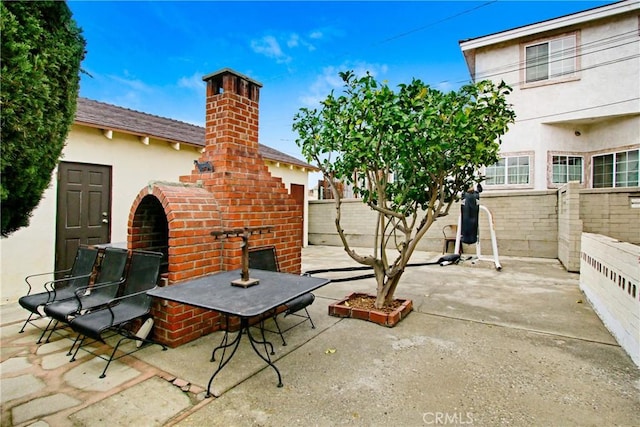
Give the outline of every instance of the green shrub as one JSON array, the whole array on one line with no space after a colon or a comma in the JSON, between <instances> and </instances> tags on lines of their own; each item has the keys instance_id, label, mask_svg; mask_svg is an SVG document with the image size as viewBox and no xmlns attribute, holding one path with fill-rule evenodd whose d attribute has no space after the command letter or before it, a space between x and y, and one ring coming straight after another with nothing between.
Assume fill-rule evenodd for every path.
<instances>
[{"instance_id":1,"label":"green shrub","mask_svg":"<svg viewBox=\"0 0 640 427\"><path fill-rule=\"evenodd\" d=\"M38 204L51 179L52 172L58 163L69 130L74 118L79 87L80 65L85 53L85 41L66 3L55 1L22 2L14 1L2 1L0 31L2 35L0 87L1 127L1 235L5 237L22 227L27 226L32 212Z\"/></svg>"}]
</instances>

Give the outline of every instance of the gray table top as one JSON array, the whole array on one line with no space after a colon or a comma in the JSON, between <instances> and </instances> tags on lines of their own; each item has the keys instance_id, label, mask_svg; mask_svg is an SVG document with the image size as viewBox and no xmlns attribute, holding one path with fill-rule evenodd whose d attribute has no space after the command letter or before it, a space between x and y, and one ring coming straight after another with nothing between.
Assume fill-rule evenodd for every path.
<instances>
[{"instance_id":1,"label":"gray table top","mask_svg":"<svg viewBox=\"0 0 640 427\"><path fill-rule=\"evenodd\" d=\"M295 275L293 274L253 269L249 269L249 277L261 280L259 284L246 288L231 285L231 281L240 278L242 270L236 270L214 274L173 284L169 286L158 288L148 291L148 295L197 307L217 311L225 314L243 317L251 317L263 314L299 296L312 291L329 283L329 279Z\"/></svg>"}]
</instances>

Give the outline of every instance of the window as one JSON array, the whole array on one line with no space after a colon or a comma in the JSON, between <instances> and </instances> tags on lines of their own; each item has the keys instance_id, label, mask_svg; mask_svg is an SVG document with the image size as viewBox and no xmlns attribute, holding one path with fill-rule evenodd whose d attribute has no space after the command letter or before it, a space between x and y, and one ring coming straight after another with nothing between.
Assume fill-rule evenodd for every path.
<instances>
[{"instance_id":1,"label":"window","mask_svg":"<svg viewBox=\"0 0 640 427\"><path fill-rule=\"evenodd\" d=\"M593 188L600 188L613 187L613 154L607 154L609 155L595 156L593 159Z\"/></svg>"},{"instance_id":2,"label":"window","mask_svg":"<svg viewBox=\"0 0 640 427\"><path fill-rule=\"evenodd\" d=\"M615 184L616 187L630 187L639 185L639 156L640 150L635 150L615 154L616 158L615 167L616 165Z\"/></svg>"},{"instance_id":3,"label":"window","mask_svg":"<svg viewBox=\"0 0 640 427\"><path fill-rule=\"evenodd\" d=\"M574 73L576 69L576 38L574 34L570 36L561 38L542 43L531 45L525 47L525 60L526 64L525 79L527 83L534 82L556 78L561 76L570 75Z\"/></svg>"},{"instance_id":4,"label":"window","mask_svg":"<svg viewBox=\"0 0 640 427\"><path fill-rule=\"evenodd\" d=\"M520 157L511 157L507 158L507 184L529 184L529 156L522 156Z\"/></svg>"},{"instance_id":5,"label":"window","mask_svg":"<svg viewBox=\"0 0 640 427\"><path fill-rule=\"evenodd\" d=\"M583 182L583 157L574 156L554 155L552 159L552 182L555 184L563 184L572 181L576 181Z\"/></svg>"},{"instance_id":6,"label":"window","mask_svg":"<svg viewBox=\"0 0 640 427\"><path fill-rule=\"evenodd\" d=\"M529 184L529 156L514 156L503 158L494 165L486 167L485 176L487 185L505 185Z\"/></svg>"},{"instance_id":7,"label":"window","mask_svg":"<svg viewBox=\"0 0 640 427\"><path fill-rule=\"evenodd\" d=\"M485 174L486 180L486 185L500 185L505 184L505 159L501 159L495 164L491 166L487 166Z\"/></svg>"},{"instance_id":8,"label":"window","mask_svg":"<svg viewBox=\"0 0 640 427\"><path fill-rule=\"evenodd\" d=\"M639 156L640 150L631 150L628 151L602 155L593 157L593 163L592 184L593 188L628 187L639 186Z\"/></svg>"}]
</instances>

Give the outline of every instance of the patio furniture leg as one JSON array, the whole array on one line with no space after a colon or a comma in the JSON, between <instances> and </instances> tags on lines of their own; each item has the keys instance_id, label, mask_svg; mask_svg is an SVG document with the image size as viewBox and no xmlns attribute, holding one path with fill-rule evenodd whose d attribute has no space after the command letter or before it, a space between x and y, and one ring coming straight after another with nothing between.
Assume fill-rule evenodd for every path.
<instances>
[{"instance_id":1,"label":"patio furniture leg","mask_svg":"<svg viewBox=\"0 0 640 427\"><path fill-rule=\"evenodd\" d=\"M110 355L106 365L102 373L99 377L101 379L106 377L106 372L111 362L134 352L138 350L128 352L121 356L115 357L117 351L122 342L126 340L138 341L142 341L143 343L160 345L165 352L168 348L164 345L148 339L139 337L133 334L129 330L125 331L120 329L118 331L119 334L124 335L118 341Z\"/></svg>"},{"instance_id":2,"label":"patio furniture leg","mask_svg":"<svg viewBox=\"0 0 640 427\"><path fill-rule=\"evenodd\" d=\"M71 347L66 355L69 356L70 356L73 354L73 350L75 346L82 337L80 334L78 334L73 342Z\"/></svg>"},{"instance_id":3,"label":"patio furniture leg","mask_svg":"<svg viewBox=\"0 0 640 427\"><path fill-rule=\"evenodd\" d=\"M59 323L56 319L55 322L53 326L50 330L46 340L46 341L44 342L49 343L53 333L56 329ZM49 327L50 326L47 326L47 330ZM53 318L51 319L53 321L54 320ZM51 324L51 320L50 322L49 324Z\"/></svg>"},{"instance_id":4,"label":"patio furniture leg","mask_svg":"<svg viewBox=\"0 0 640 427\"><path fill-rule=\"evenodd\" d=\"M265 349L265 353L268 354L274 355L275 353L274 348L271 342L267 341L264 332L265 331L264 326L264 321L263 319L260 323L260 329L261 333L262 341L257 341L255 342L263 344ZM270 353L267 349L267 345L269 345L271 349Z\"/></svg>"},{"instance_id":5,"label":"patio furniture leg","mask_svg":"<svg viewBox=\"0 0 640 427\"><path fill-rule=\"evenodd\" d=\"M19 333L23 333L25 328L28 323L30 323L31 319L34 315L34 313L30 313L27 319L24 323L22 327L19 331Z\"/></svg>"},{"instance_id":6,"label":"patio furniture leg","mask_svg":"<svg viewBox=\"0 0 640 427\"><path fill-rule=\"evenodd\" d=\"M235 338L232 343L229 343L229 316L225 316L225 332L220 344L213 349L210 361L213 362L216 360L215 355L216 351L221 350L223 351L222 355L222 359L224 359L226 348L231 347L235 342ZM240 330L239 334L243 332Z\"/></svg>"},{"instance_id":7,"label":"patio furniture leg","mask_svg":"<svg viewBox=\"0 0 640 427\"><path fill-rule=\"evenodd\" d=\"M311 318L309 313L306 307L305 309L304 309L307 315L307 317L311 324L313 330L314 328L315 330L315 324L313 322L312 318Z\"/></svg>"},{"instance_id":8,"label":"patio furniture leg","mask_svg":"<svg viewBox=\"0 0 640 427\"><path fill-rule=\"evenodd\" d=\"M275 354L273 350L272 344L263 337L262 341L256 340L251 333L248 319L243 318L241 321L241 328L237 335L232 342L226 342L214 350L214 351L220 348L227 348L233 346L233 349L229 357L225 359L224 356L220 359L218 367L209 380L207 387L207 397L218 397L211 392L211 386L215 377L228 363L232 359L238 348L244 332L246 332L252 347L255 353L270 366L275 370L278 377L278 387L282 387L283 385L280 372L271 360L267 346L268 344L271 348L271 354ZM256 344L262 344L265 349L266 356L261 353ZM261 328L263 335L265 331Z\"/></svg>"},{"instance_id":9,"label":"patio furniture leg","mask_svg":"<svg viewBox=\"0 0 640 427\"><path fill-rule=\"evenodd\" d=\"M266 354L264 357L255 344L262 344L265 342L256 341L247 326L247 333L252 347L257 355L276 371L278 378L278 382L277 387L284 387L281 379L281 375L279 371L276 366L272 362L268 352ZM266 351L266 346L265 349Z\"/></svg>"},{"instance_id":10,"label":"patio furniture leg","mask_svg":"<svg viewBox=\"0 0 640 427\"><path fill-rule=\"evenodd\" d=\"M49 328L54 321L54 320L55 319L51 318L48 323L46 327L45 327L36 343L39 344L40 344L45 335L49 329ZM49 342L49 339L47 338L46 342ZM56 320L56 324L57 326L57 322ZM55 329L55 324L54 327Z\"/></svg>"},{"instance_id":11,"label":"patio furniture leg","mask_svg":"<svg viewBox=\"0 0 640 427\"><path fill-rule=\"evenodd\" d=\"M99 377L101 379L106 377L106 372L112 361L113 360L117 350L121 343L126 339L129 339L126 337L124 337L119 340L118 341L113 350L102 373Z\"/></svg>"},{"instance_id":12,"label":"patio furniture leg","mask_svg":"<svg viewBox=\"0 0 640 427\"><path fill-rule=\"evenodd\" d=\"M216 376L228 363L237 351L240 342L242 337L242 330L240 330L232 342L228 342L227 336L229 331L225 331L225 337L223 340L225 344L217 347L213 352L212 359L211 361L214 361L215 351L221 348L223 349L223 355L219 361L218 367L211 377L208 383L207 388L207 397L213 396L218 398L211 391L211 386L213 381ZM230 347L233 346L231 353L228 358L224 359L226 348Z\"/></svg>"},{"instance_id":13,"label":"patio furniture leg","mask_svg":"<svg viewBox=\"0 0 640 427\"><path fill-rule=\"evenodd\" d=\"M71 357L70 362L74 362L76 359L77 354L80 349L81 348L83 343L86 338L87 337L83 336L82 337L79 341L79 342L78 346L73 354L72 359ZM78 341L78 339L75 340ZM74 343L75 345L75 342Z\"/></svg>"},{"instance_id":14,"label":"patio furniture leg","mask_svg":"<svg viewBox=\"0 0 640 427\"><path fill-rule=\"evenodd\" d=\"M285 346L287 345L280 327L277 320L277 315L273 317L274 322L278 332L282 340L282 345Z\"/></svg>"}]
</instances>

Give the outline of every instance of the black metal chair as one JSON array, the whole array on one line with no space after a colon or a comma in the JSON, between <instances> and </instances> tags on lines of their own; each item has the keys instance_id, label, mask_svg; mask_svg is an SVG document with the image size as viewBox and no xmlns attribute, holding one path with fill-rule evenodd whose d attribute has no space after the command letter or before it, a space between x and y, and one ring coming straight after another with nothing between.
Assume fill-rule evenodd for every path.
<instances>
[{"instance_id":1,"label":"black metal chair","mask_svg":"<svg viewBox=\"0 0 640 427\"><path fill-rule=\"evenodd\" d=\"M38 327L33 321L45 317L43 308L46 304L75 297L75 291L82 287L86 287L90 282L99 252L98 249L81 245L78 247L74 262L70 269L30 275L25 278L28 288L28 293L19 299L19 304L24 308L30 312L29 316L18 333L23 333L27 324L30 323ZM34 279L43 276L55 277L52 279L40 284L44 288L45 292L32 293L35 286ZM46 331L45 328L37 342L40 343ZM55 279L56 276L65 274L63 278Z\"/></svg>"},{"instance_id":2,"label":"black metal chair","mask_svg":"<svg viewBox=\"0 0 640 427\"><path fill-rule=\"evenodd\" d=\"M112 299L105 307L74 317L69 323L70 327L79 334L78 345L70 361L75 361L78 351L86 345L95 342L106 343L105 339L109 337L105 336L108 330L121 337L114 347L108 358L84 348L84 350L108 362L99 378L104 378L111 362L141 349L136 345L134 349L116 357L116 353L121 344L126 340L132 340L140 342L161 345L166 350L164 345L157 343L137 334L133 329L135 321L150 318L149 314L152 298L146 292L156 287L159 276L162 254L156 252L132 251L127 277L124 284L123 295Z\"/></svg>"},{"instance_id":3,"label":"black metal chair","mask_svg":"<svg viewBox=\"0 0 640 427\"><path fill-rule=\"evenodd\" d=\"M314 302L315 298L314 294L309 292L293 299L285 303L284 317L292 315L304 319L282 330L277 319L279 312L277 312L272 316L278 333L282 340L283 346L286 346L287 344L284 338L284 333L308 320L314 330L315 326L308 311L307 307ZM269 247L249 249L249 267L251 268L272 271L280 271L276 254L275 247ZM304 310L304 314L298 313Z\"/></svg>"},{"instance_id":4,"label":"black metal chair","mask_svg":"<svg viewBox=\"0 0 640 427\"><path fill-rule=\"evenodd\" d=\"M121 285L124 281L125 269L127 264L129 253L126 249L107 247L104 251L95 281L90 285L76 290L73 298L53 302L45 305L44 310L45 314L51 318L48 326L49 332L46 342L48 342L60 322L67 325L71 317L96 309L105 305L118 295ZM54 321L53 327L49 328Z\"/></svg>"}]
</instances>

